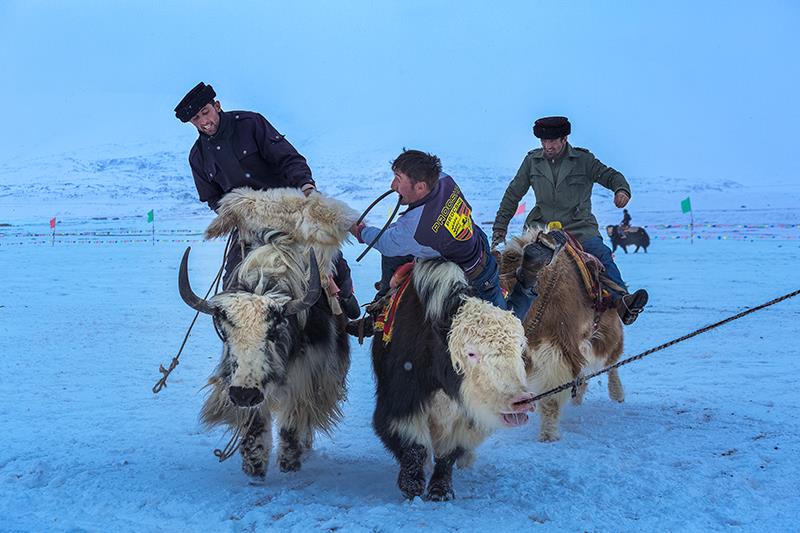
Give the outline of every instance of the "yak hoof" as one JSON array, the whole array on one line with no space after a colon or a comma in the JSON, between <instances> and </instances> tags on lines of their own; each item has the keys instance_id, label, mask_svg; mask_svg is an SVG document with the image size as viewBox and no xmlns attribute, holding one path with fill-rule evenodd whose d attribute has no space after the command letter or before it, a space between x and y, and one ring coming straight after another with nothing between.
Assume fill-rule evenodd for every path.
<instances>
[{"instance_id":1,"label":"yak hoof","mask_svg":"<svg viewBox=\"0 0 800 533\"><path fill-rule=\"evenodd\" d=\"M262 461L243 461L242 466L243 471L249 476L256 478L264 478L266 474L266 464Z\"/></svg>"},{"instance_id":2,"label":"yak hoof","mask_svg":"<svg viewBox=\"0 0 800 533\"><path fill-rule=\"evenodd\" d=\"M452 482L444 479L438 479L436 480L432 480L428 488L426 499L430 501L449 501L454 499L455 495L452 486Z\"/></svg>"},{"instance_id":3,"label":"yak hoof","mask_svg":"<svg viewBox=\"0 0 800 533\"><path fill-rule=\"evenodd\" d=\"M556 442L560 440L560 434L557 432L550 432L546 433L542 433L539 437L539 441L544 443L549 442Z\"/></svg>"},{"instance_id":4,"label":"yak hoof","mask_svg":"<svg viewBox=\"0 0 800 533\"><path fill-rule=\"evenodd\" d=\"M398 486L404 497L410 500L418 496L422 496L425 486L424 472L414 473L401 470L398 479Z\"/></svg>"},{"instance_id":5,"label":"yak hoof","mask_svg":"<svg viewBox=\"0 0 800 533\"><path fill-rule=\"evenodd\" d=\"M279 459L278 463L281 472L294 472L299 471L301 467L301 461L297 458L288 458L284 457L284 458Z\"/></svg>"}]
</instances>

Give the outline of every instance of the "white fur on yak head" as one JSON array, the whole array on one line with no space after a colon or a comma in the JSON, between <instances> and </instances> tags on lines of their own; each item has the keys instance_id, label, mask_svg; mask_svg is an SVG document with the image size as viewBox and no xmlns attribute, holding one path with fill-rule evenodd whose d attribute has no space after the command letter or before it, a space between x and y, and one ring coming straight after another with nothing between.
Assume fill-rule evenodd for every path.
<instances>
[{"instance_id":1,"label":"white fur on yak head","mask_svg":"<svg viewBox=\"0 0 800 533\"><path fill-rule=\"evenodd\" d=\"M488 429L519 426L527 422L528 418L527 412L533 411L532 394L527 388L524 358L524 351L527 344L522 324L510 311L505 311L479 298L456 296L463 299L453 317L449 330L447 340L451 363L455 371L462 376L460 392L464 405L476 421ZM426 262L419 262L415 268L415 288L425 304L427 320L435 322L442 319L448 296L458 292L458 287L466 288L467 283L462 270L453 263Z\"/></svg>"},{"instance_id":2,"label":"white fur on yak head","mask_svg":"<svg viewBox=\"0 0 800 533\"><path fill-rule=\"evenodd\" d=\"M271 383L282 384L286 377L285 365L294 346L299 329L307 318L307 311L317 300L321 291L319 271L314 252L310 250L308 282L304 297L294 299L279 285L269 288L262 295L245 290L226 290L207 300L198 297L191 288L188 278L188 263L189 247L184 254L180 267L179 278L179 291L184 301L195 310L212 315L224 339L223 357L217 374L224 383L216 383L218 387L227 387L230 398L234 405L241 407L250 407L258 405L264 400L266 387Z\"/></svg>"},{"instance_id":3,"label":"white fur on yak head","mask_svg":"<svg viewBox=\"0 0 800 533\"><path fill-rule=\"evenodd\" d=\"M296 188L280 188L264 190L256 190L246 187L231 190L219 201L218 214L205 231L205 239L211 239L230 234L234 229L238 230L239 240L251 249L268 242L267 236L275 231L287 234L296 242L311 246L316 250L319 262L325 272L329 271L328 265L349 234L349 229L358 218L358 214L343 202L314 192L307 197Z\"/></svg>"}]
</instances>

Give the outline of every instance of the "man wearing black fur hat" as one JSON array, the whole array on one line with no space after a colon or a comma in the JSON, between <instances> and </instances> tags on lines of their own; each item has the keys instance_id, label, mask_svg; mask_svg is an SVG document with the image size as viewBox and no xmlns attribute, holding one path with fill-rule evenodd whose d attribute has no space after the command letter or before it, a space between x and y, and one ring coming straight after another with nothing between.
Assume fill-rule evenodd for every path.
<instances>
[{"instance_id":1,"label":"man wearing black fur hat","mask_svg":"<svg viewBox=\"0 0 800 533\"><path fill-rule=\"evenodd\" d=\"M316 190L311 171L304 157L259 113L244 111L223 111L212 86L201 82L188 92L175 108L175 116L184 123L189 122L197 129L199 135L190 152L189 161L200 201L206 202L212 210L216 210L219 201L225 194L238 187L249 187L260 190L282 187L296 187L308 195ZM356 318L361 314L353 290L349 267L341 255L336 266L337 274L335 281L340 290L339 296L343 309L350 318ZM240 263L242 258L239 246L232 246L227 260L223 286L227 286L227 282L234 268Z\"/></svg>"},{"instance_id":2,"label":"man wearing black fur hat","mask_svg":"<svg viewBox=\"0 0 800 533\"><path fill-rule=\"evenodd\" d=\"M572 128L568 118L556 116L537 119L533 127L533 134L541 140L542 148L529 151L517 173L505 192L494 221L492 243L493 249L505 240L509 221L516 211L519 202L529 188L533 188L536 200L535 206L526 219L525 226L545 226L554 224L569 232L579 241L585 250L598 258L605 267L605 274L622 289L626 287L619 270L614 262L611 251L602 241L596 218L592 213L591 198L593 184L597 183L614 192L614 203L617 208L625 208L631 196L630 186L622 174L599 161L589 150L571 146L567 140ZM644 289L640 289L631 294L624 291L610 291L617 304L622 321L627 325L632 324L647 303L648 295Z\"/></svg>"}]
</instances>

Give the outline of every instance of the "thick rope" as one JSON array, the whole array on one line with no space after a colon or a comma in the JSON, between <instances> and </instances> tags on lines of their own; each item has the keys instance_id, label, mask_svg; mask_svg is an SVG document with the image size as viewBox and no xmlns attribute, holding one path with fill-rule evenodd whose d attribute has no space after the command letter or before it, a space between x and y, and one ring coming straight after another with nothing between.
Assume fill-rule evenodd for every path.
<instances>
[{"instance_id":1,"label":"thick rope","mask_svg":"<svg viewBox=\"0 0 800 533\"><path fill-rule=\"evenodd\" d=\"M223 462L229 458L240 448L242 440L242 436L246 437L256 417L257 411L258 410L254 409L248 413L247 418L243 424L241 423L237 424L230 439L223 450L218 449L214 449L213 453L219 460L219 462Z\"/></svg>"},{"instance_id":2,"label":"thick rope","mask_svg":"<svg viewBox=\"0 0 800 533\"><path fill-rule=\"evenodd\" d=\"M559 273L557 270L553 275L546 289L540 300L539 298L534 304L539 303L539 305L529 327L527 328L526 335L531 335L535 332L539 325L544 311L548 304L554 288L559 277Z\"/></svg>"},{"instance_id":3,"label":"thick rope","mask_svg":"<svg viewBox=\"0 0 800 533\"><path fill-rule=\"evenodd\" d=\"M573 398L576 395L578 388L590 379L622 366L641 359L651 354L667 348L701 334L760 310L796 296L800 293L799 289L770 301L694 331L688 334L618 362L612 365L587 376L579 376L571 381L549 390L534 397L531 402L541 399L560 392L567 389L571 389Z\"/></svg>"},{"instance_id":4,"label":"thick rope","mask_svg":"<svg viewBox=\"0 0 800 533\"><path fill-rule=\"evenodd\" d=\"M547 288L540 300L535 301L533 305L540 304L531 322L531 324L526 330L526 336L530 336L535 332L539 325L544 311L548 304L554 288L559 278L560 271L556 270L553 275ZM538 234L534 243L540 242L552 250L553 250L553 255L550 261L550 265L555 261L558 255L563 249L563 247L555 246L551 247L547 241L538 239L542 233Z\"/></svg>"},{"instance_id":5,"label":"thick rope","mask_svg":"<svg viewBox=\"0 0 800 533\"><path fill-rule=\"evenodd\" d=\"M375 238L370 242L365 250L357 257L356 262L358 262L371 250L374 245L380 238L392 222L401 204L402 196L398 196L398 200L389 218ZM356 225L360 224L369 212L377 203L390 194L394 192L392 189L384 193L374 201L370 205L362 214L356 223Z\"/></svg>"},{"instance_id":6,"label":"thick rope","mask_svg":"<svg viewBox=\"0 0 800 533\"><path fill-rule=\"evenodd\" d=\"M156 394L160 392L167 384L166 382L171 372L176 368L179 363L179 358L186 344L192 329L201 312L197 311L188 328L181 345L177 353L173 358L170 364L169 368L164 368L163 364L160 365L159 370L162 376L152 388L152 392ZM212 290L217 294L219 285L226 262L233 235L231 233L225 247L222 263L218 272L205 295L203 299L207 299ZM215 331L216 329L218 336L222 337L214 322Z\"/></svg>"}]
</instances>

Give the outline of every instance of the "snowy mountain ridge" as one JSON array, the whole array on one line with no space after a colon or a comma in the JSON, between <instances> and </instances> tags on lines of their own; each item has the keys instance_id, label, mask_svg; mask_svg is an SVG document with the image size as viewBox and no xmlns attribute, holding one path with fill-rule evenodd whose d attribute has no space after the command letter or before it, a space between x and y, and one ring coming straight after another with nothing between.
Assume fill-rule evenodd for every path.
<instances>
[{"instance_id":1,"label":"snowy mountain ridge","mask_svg":"<svg viewBox=\"0 0 800 533\"><path fill-rule=\"evenodd\" d=\"M0 222L10 223L54 216L88 217L137 215L154 208L169 216L196 215L206 212L206 206L199 204L187 160L188 147L181 149L176 141L172 147L110 145L73 153L14 160L0 165ZM800 186L776 184L772 188L761 186L756 194L752 187L726 178L699 181L679 177L649 176L628 176L634 193L631 208L641 212L674 211L678 201L692 195L696 208L704 204L694 199L706 199L717 208L793 207L800 196ZM394 154L378 151L356 155L315 155L308 158L320 190L349 202L357 209L363 208L388 187L391 181L390 161ZM445 172L453 175L462 187L481 221L492 219L506 186L517 170L512 165L502 168L474 165L460 157L444 155L442 159ZM598 185L594 195L595 212L612 220L619 218L610 200L611 193ZM524 200L529 210L534 202L530 195Z\"/></svg>"}]
</instances>

